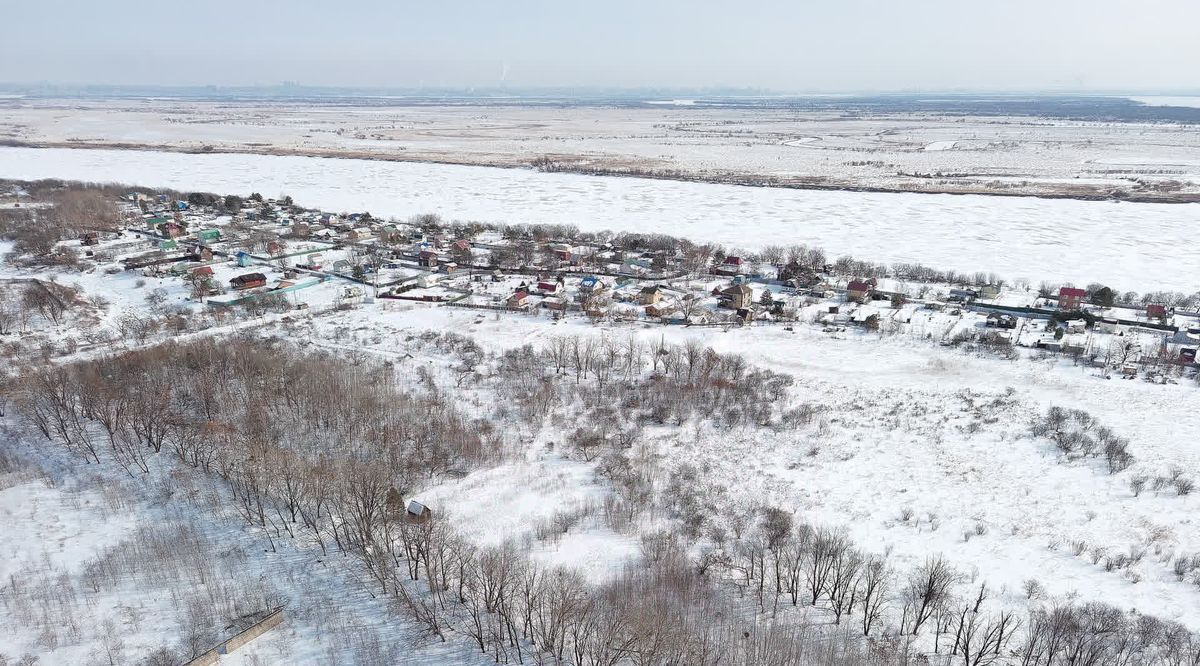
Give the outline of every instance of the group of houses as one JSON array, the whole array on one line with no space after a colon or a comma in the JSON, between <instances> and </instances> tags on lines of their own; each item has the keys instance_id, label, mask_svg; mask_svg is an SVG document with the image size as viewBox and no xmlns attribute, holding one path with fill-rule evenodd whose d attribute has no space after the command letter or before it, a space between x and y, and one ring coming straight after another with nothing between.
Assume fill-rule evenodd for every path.
<instances>
[{"instance_id":1,"label":"group of houses","mask_svg":"<svg viewBox=\"0 0 1200 666\"><path fill-rule=\"evenodd\" d=\"M716 254L703 263L687 262L681 249L622 246L620 239L587 242L571 238L532 238L497 230L454 231L437 223L381 221L366 213L340 214L297 208L288 201L255 200L232 212L213 205L144 197L138 200L136 231L154 241L152 250L124 260L127 268L157 270L165 266L201 285L208 278L240 293L290 286L306 273L355 281L385 297L524 311L552 311L557 317L575 313L595 318L608 316L689 325L795 321L806 308L817 308L824 324L875 327L882 319L897 325L909 321L914 306L952 316L964 311L980 311L980 326L999 336L1024 340L1024 330L1035 321L1044 333L1038 342L1046 349L1069 348L1075 336L1093 333L1119 335L1130 327L1154 328L1179 346L1179 359L1194 358L1197 349L1172 310L1153 302L1134 312L1129 306L1104 308L1088 290L1066 286L1036 302L1011 303L1012 289L1002 297L999 285L948 285L919 291L891 280L839 275L828 265L796 269L735 254ZM80 243L91 248L102 245L102 234L87 234ZM278 284L268 286L273 272L264 266L285 272Z\"/></svg>"}]
</instances>

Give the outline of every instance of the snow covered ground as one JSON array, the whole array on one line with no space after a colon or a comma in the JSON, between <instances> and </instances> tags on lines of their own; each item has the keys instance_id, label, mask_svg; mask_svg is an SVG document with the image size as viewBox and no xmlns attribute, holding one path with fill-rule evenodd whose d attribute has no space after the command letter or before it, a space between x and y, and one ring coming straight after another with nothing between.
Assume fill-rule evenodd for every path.
<instances>
[{"instance_id":1,"label":"snow covered ground","mask_svg":"<svg viewBox=\"0 0 1200 666\"><path fill-rule=\"evenodd\" d=\"M421 331L455 330L494 350L545 342L551 336L580 334L622 337L632 332L649 342L697 339L719 351L743 353L750 362L797 378L788 400L822 405L822 426L803 432L682 430L650 439L667 472L687 463L705 469L704 476L730 489L740 502L778 505L806 520L848 529L855 540L877 553L889 552L900 569L912 567L931 554L942 553L976 585L984 580L1004 603L1021 610L1028 602L1021 587L1036 578L1048 598L1102 601L1200 627L1200 587L1177 579L1171 569L1173 558L1200 552L1199 495L1181 496L1169 488L1132 494L1130 478L1200 469L1200 412L1178 408L1195 400L1194 384L1164 385L1103 379L1095 369L1081 369L1062 359L1010 361L964 354L911 338L852 333L833 337L814 327L744 329L592 326L577 318L552 324L544 317L509 315L483 317L474 312L424 306L384 314L361 309L306 323L315 338L327 337L333 328L352 329L384 343L360 346L368 352L393 353L393 341ZM563 475L580 473L554 456L538 457L518 466L478 472L458 481L436 484L427 491L436 503L450 500L451 512L486 542L494 532L519 533L519 524L548 511L546 505L569 505L586 497L587 478L560 485ZM1030 436L1030 421L1051 405L1084 409L1129 440L1138 460L1131 469L1111 476L1101 460L1065 461L1048 441ZM629 553L628 538L585 528L571 559L594 577L612 570ZM475 520L475 497L492 496L518 518L498 524ZM1144 551L1143 560L1128 569L1106 570L1105 559Z\"/></svg>"},{"instance_id":2,"label":"snow covered ground","mask_svg":"<svg viewBox=\"0 0 1200 666\"><path fill-rule=\"evenodd\" d=\"M1165 122L1107 122L1058 119L829 108L809 111L778 108L715 108L687 103L695 100L654 100L642 106L441 105L335 104L152 99L98 100L0 99L0 138L46 145L133 146L352 156L474 165L525 166L542 155L580 168L629 169L682 173L702 178L718 174L773 177L797 183L941 192L1102 193L1115 188L1130 189L1138 182L1177 181L1181 192L1200 192L1200 170L1170 166L1182 159L1200 159L1200 135L1187 125ZM1142 159L1139 168L1108 168L1105 159ZM1147 104L1184 103L1170 98L1136 98Z\"/></svg>"},{"instance_id":3,"label":"snow covered ground","mask_svg":"<svg viewBox=\"0 0 1200 666\"><path fill-rule=\"evenodd\" d=\"M0 663L14 663L25 654L37 657L37 664L138 664L158 647L169 648L175 658L153 663L178 663L192 626L201 652L228 635L204 629L209 612L219 623L229 609L263 599L286 605L284 623L219 661L222 665L388 663L423 664L490 664L460 641L431 641L415 627L384 607L347 559L323 556L316 546L302 538L269 540L250 527L220 497L227 491L206 478L156 458L153 474L129 478L114 465L83 466L25 434L8 431L10 424L0 418L0 453L24 459L21 470L0 475Z\"/></svg>"},{"instance_id":4,"label":"snow covered ground","mask_svg":"<svg viewBox=\"0 0 1200 666\"><path fill-rule=\"evenodd\" d=\"M1191 243L1200 204L1158 204L1097 202L1014 197L866 193L762 188L643 179L550 174L527 170L359 160L229 154L201 155L138 151L0 148L0 177L25 179L54 178L126 183L226 193L258 191L268 196L289 193L302 203L334 211L369 211L378 217L437 212L447 218L507 223L570 223L586 230L661 232L743 249L798 243L819 245L833 256L845 254L872 261L920 263L946 269L993 272L1012 279L1109 283L1120 290L1197 290L1200 260Z\"/></svg>"}]
</instances>

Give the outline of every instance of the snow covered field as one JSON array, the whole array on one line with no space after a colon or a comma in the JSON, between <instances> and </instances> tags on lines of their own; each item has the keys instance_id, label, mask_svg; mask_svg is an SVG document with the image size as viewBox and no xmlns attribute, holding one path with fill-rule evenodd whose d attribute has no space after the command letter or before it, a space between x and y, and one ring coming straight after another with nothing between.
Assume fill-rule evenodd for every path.
<instances>
[{"instance_id":1,"label":"snow covered field","mask_svg":"<svg viewBox=\"0 0 1200 666\"><path fill-rule=\"evenodd\" d=\"M1177 408L1195 399L1195 385L1161 385L1107 380L1061 360L1015 362L958 353L908 338L855 334L840 340L809 326L790 331L772 327L725 332L714 328L648 327L634 330L645 342L697 340L721 352L741 353L758 366L792 374L797 382L788 399L822 405L824 425L813 431L772 435L756 429L730 431L686 428L650 441L668 476L685 463L703 468L702 477L730 489L740 502L776 504L808 520L849 529L855 540L876 552L889 552L902 569L918 564L930 553L943 553L976 584L985 580L1004 603L1020 609L1028 602L1021 588L1027 579L1037 579L1048 598L1106 602L1200 627L1200 588L1177 580L1170 567L1174 557L1200 551L1199 495L1179 496L1169 488L1135 497L1127 484L1134 476L1162 474L1170 468L1200 470L1200 413ZM550 337L576 334L625 337L629 328L607 326L596 329L574 319L553 325L543 317L510 316L492 317L450 308L418 307L384 313L359 310L304 324L315 338L327 338L334 329L352 330L365 351L391 355L395 340L423 331L457 330L493 350L544 344ZM1029 436L1030 419L1051 405L1085 409L1131 441L1138 463L1127 471L1111 476L1100 461L1065 462L1048 442ZM485 541L497 530L516 530L516 524L491 525L474 519L471 497L511 495L511 488L529 488L510 501L530 507L567 503L587 486L532 483L528 466L485 471L426 490L437 506L447 506ZM627 552L627 538L583 530L591 544L573 557L594 576L610 570ZM1111 571L1093 553L1114 556L1144 549L1145 558L1131 569ZM551 480L562 474L562 462L549 457L541 465Z\"/></svg>"},{"instance_id":2,"label":"snow covered field","mask_svg":"<svg viewBox=\"0 0 1200 666\"><path fill-rule=\"evenodd\" d=\"M1169 205L1007 197L865 193L760 188L642 179L550 174L527 170L343 159L227 154L201 155L136 151L0 148L0 177L23 179L54 178L125 183L224 193L258 191L268 196L288 193L302 203L333 211L370 211L374 216L402 216L435 211L447 218L505 223L570 223L583 229L666 233L743 249L798 243L816 244L831 254L885 262L917 262L949 270L994 272L1011 279L1109 283L1120 290L1197 290L1200 259L1191 242L1200 213L1200 204Z\"/></svg>"},{"instance_id":3,"label":"snow covered field","mask_svg":"<svg viewBox=\"0 0 1200 666\"><path fill-rule=\"evenodd\" d=\"M181 664L181 644L206 649L229 632L210 624L230 608L248 607L259 598L287 605L285 623L219 660L222 665L388 663L425 664L490 664L460 642L428 642L414 625L396 618L341 558L329 558L305 540L278 540L269 552L264 536L222 505L223 489L205 478L156 460L154 475L132 478L113 465L81 466L48 449L0 417L0 453L23 459L20 470L0 473L0 663L17 663L24 654L37 657L36 664ZM170 650L156 662L147 656L161 647Z\"/></svg>"},{"instance_id":4,"label":"snow covered field","mask_svg":"<svg viewBox=\"0 0 1200 666\"><path fill-rule=\"evenodd\" d=\"M814 110L752 107L720 108L663 99L643 106L533 105L437 105L398 99L395 106L372 102L340 104L152 99L96 100L0 99L0 139L50 146L77 145L300 154L495 166L526 166L543 155L574 169L640 170L710 178L716 174L766 177L796 184L933 192L1003 191L1024 194L1050 193L1099 196L1116 189L1163 196L1200 192L1200 135L1189 125L1170 122L1109 122L1024 116L974 116L959 109L949 113L831 107ZM1192 104L1185 99L1137 98L1148 105ZM1112 168L1112 160L1137 160L1138 167ZM1155 194L1154 184L1171 183L1171 187ZM1193 160L1193 167L1179 167L1180 160Z\"/></svg>"}]
</instances>

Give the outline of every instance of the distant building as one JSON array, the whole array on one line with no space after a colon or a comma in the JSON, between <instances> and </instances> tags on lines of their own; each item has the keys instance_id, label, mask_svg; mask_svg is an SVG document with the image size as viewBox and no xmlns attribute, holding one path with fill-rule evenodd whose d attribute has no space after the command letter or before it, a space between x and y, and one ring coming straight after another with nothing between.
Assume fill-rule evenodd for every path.
<instances>
[{"instance_id":1,"label":"distant building","mask_svg":"<svg viewBox=\"0 0 1200 666\"><path fill-rule=\"evenodd\" d=\"M1084 289L1069 287L1063 287L1059 289L1058 300L1058 309L1068 311L1078 310L1081 308L1083 301L1087 294Z\"/></svg>"},{"instance_id":2,"label":"distant building","mask_svg":"<svg viewBox=\"0 0 1200 666\"><path fill-rule=\"evenodd\" d=\"M561 261L571 261L573 257L573 254L571 246L559 243L550 245L549 248L555 257L557 259Z\"/></svg>"},{"instance_id":3,"label":"distant building","mask_svg":"<svg viewBox=\"0 0 1200 666\"><path fill-rule=\"evenodd\" d=\"M743 258L736 256L727 256L720 265L714 269L714 273L722 275L735 275L745 271L746 264Z\"/></svg>"},{"instance_id":4,"label":"distant building","mask_svg":"<svg viewBox=\"0 0 1200 666\"><path fill-rule=\"evenodd\" d=\"M1146 317L1153 319L1164 319L1167 315L1167 310L1165 305L1152 303L1146 306Z\"/></svg>"},{"instance_id":5,"label":"distant building","mask_svg":"<svg viewBox=\"0 0 1200 666\"><path fill-rule=\"evenodd\" d=\"M869 282L857 280L852 280L847 286L847 299L851 301L864 301L868 299L872 290L872 286Z\"/></svg>"}]
</instances>

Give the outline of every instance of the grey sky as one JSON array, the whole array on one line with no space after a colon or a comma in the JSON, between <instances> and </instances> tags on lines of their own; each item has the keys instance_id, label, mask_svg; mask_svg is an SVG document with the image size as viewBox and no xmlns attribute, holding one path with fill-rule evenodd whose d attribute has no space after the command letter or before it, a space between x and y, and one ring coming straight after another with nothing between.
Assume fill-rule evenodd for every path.
<instances>
[{"instance_id":1,"label":"grey sky","mask_svg":"<svg viewBox=\"0 0 1200 666\"><path fill-rule=\"evenodd\" d=\"M593 2L506 0L448 2L224 0L194 2L117 0L11 2L3 11L5 28L0 35L0 82L198 85L248 85L298 81L307 85L382 86L602 86L643 87L749 86L791 91L930 90L1167 90L1200 89L1200 0L853 0L819 1L604 0Z\"/></svg>"}]
</instances>

